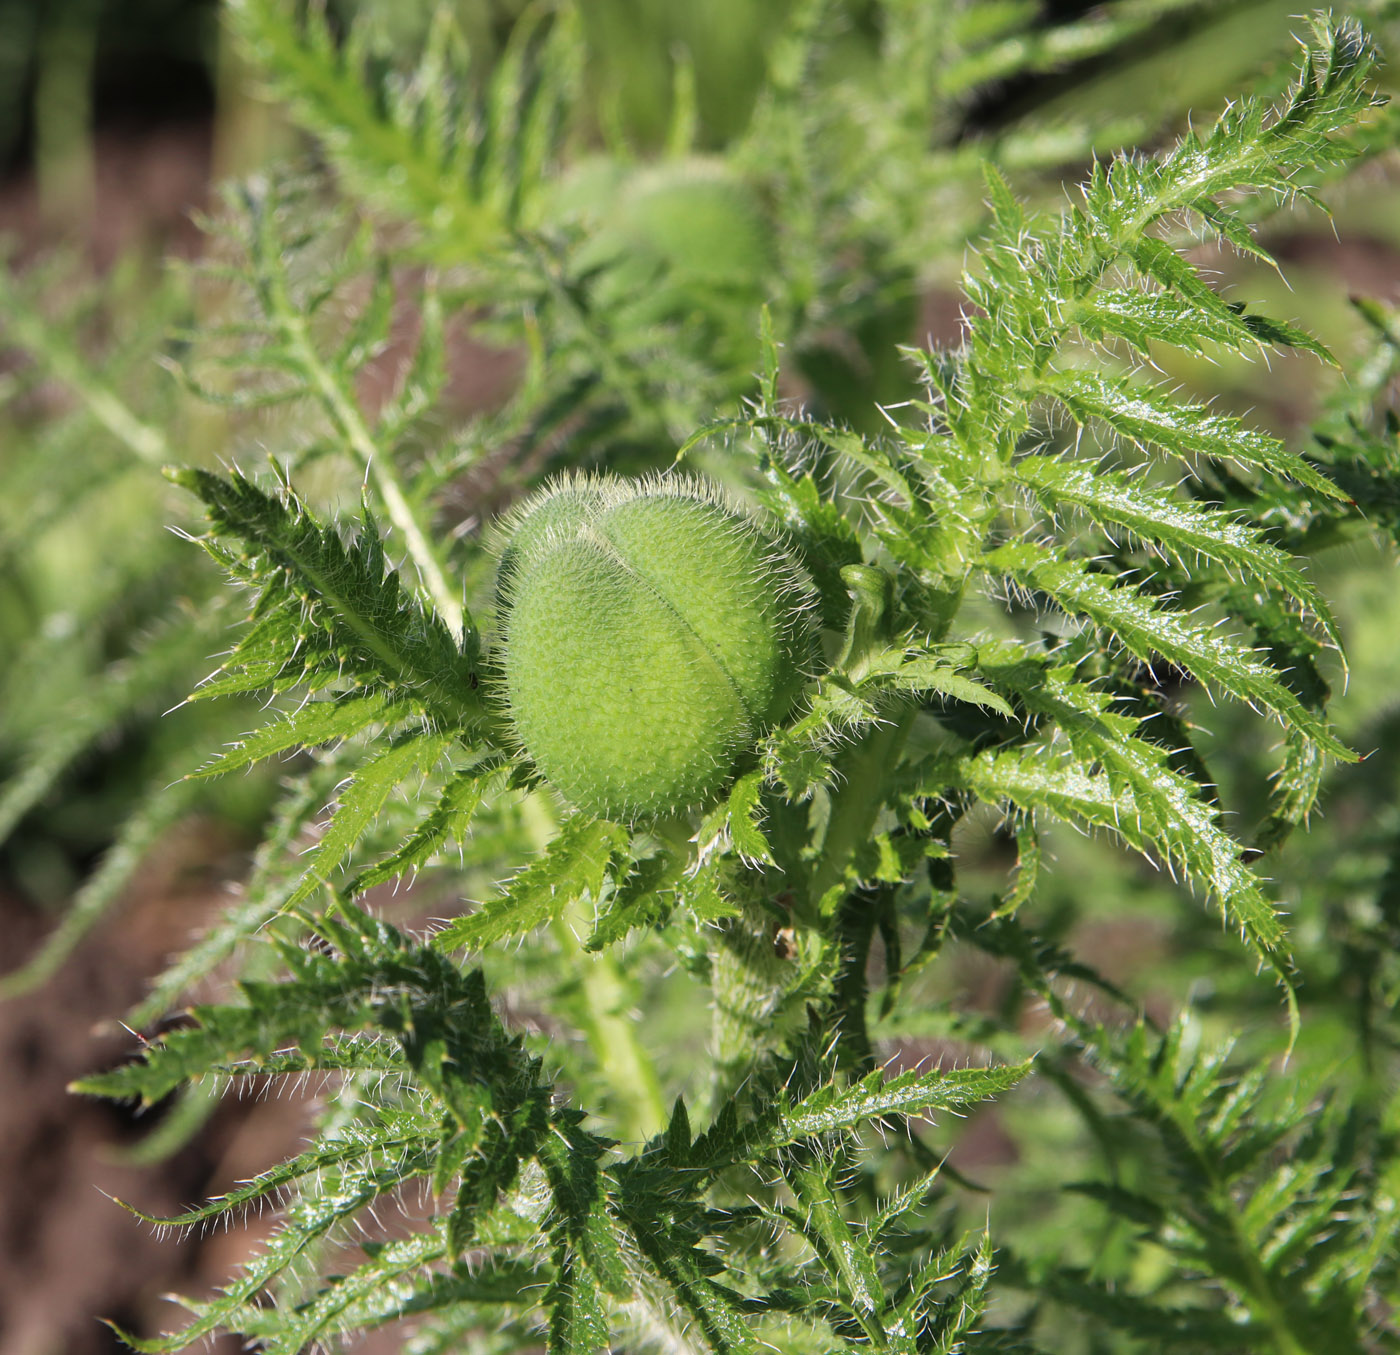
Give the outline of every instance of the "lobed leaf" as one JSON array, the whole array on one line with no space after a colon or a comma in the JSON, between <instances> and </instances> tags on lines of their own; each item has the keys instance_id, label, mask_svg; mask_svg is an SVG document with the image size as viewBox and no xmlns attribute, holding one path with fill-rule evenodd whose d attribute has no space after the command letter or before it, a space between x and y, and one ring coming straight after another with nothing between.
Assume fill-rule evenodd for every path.
<instances>
[{"instance_id":1,"label":"lobed leaf","mask_svg":"<svg viewBox=\"0 0 1400 1355\"><path fill-rule=\"evenodd\" d=\"M1277 908L1265 896L1253 871L1241 860L1241 846L1218 826L1214 809L1200 797L1199 788L1165 766L1163 752L1137 739L1088 738L1080 744L1098 746L1109 771L1087 771L1094 763L1086 753L1071 757L1039 744L1008 752L988 751L960 762L953 780L990 804L1011 804L1025 813L1047 812L1062 820L1111 832L1138 851L1158 856L1205 886L1254 952L1277 972L1293 1009L1286 936Z\"/></svg>"},{"instance_id":2,"label":"lobed leaf","mask_svg":"<svg viewBox=\"0 0 1400 1355\"><path fill-rule=\"evenodd\" d=\"M335 1187L322 1193L301 1195L289 1209L283 1222L253 1258L244 1263L237 1278L222 1290L218 1298L202 1306L192 1322L175 1333L147 1340L120 1331L125 1342L144 1355L169 1355L226 1327L237 1330L239 1317L270 1283L312 1245L388 1191L428 1171L430 1161L420 1149L403 1155L391 1166L366 1163L339 1165L335 1172Z\"/></svg>"},{"instance_id":3,"label":"lobed leaf","mask_svg":"<svg viewBox=\"0 0 1400 1355\"><path fill-rule=\"evenodd\" d=\"M1217 414L1203 407L1177 403L1153 388L1091 371L1049 373L1043 380L1044 389L1063 403L1081 425L1098 418L1126 437L1191 462L1198 458L1209 458L1241 465L1293 480L1329 498L1346 499L1345 493L1332 481L1274 437L1251 428L1232 416Z\"/></svg>"},{"instance_id":4,"label":"lobed leaf","mask_svg":"<svg viewBox=\"0 0 1400 1355\"><path fill-rule=\"evenodd\" d=\"M1138 658L1149 664L1161 657L1208 686L1213 685L1249 703L1261 705L1333 757L1352 762L1357 756L1335 736L1324 716L1303 704L1270 666L1206 628L1191 624L1183 613L1166 609L1133 585L1113 584L1078 561L1060 559L1049 551L1026 542L1000 546L982 558L982 566L1028 588L1042 591L1069 615L1083 617L1109 633Z\"/></svg>"},{"instance_id":5,"label":"lobed leaf","mask_svg":"<svg viewBox=\"0 0 1400 1355\"><path fill-rule=\"evenodd\" d=\"M428 864L450 844L464 841L478 807L505 781L509 766L491 754L450 775L435 806L394 853L359 872L342 888L343 895L353 898L371 888Z\"/></svg>"},{"instance_id":6,"label":"lobed leaf","mask_svg":"<svg viewBox=\"0 0 1400 1355\"><path fill-rule=\"evenodd\" d=\"M1200 557L1216 560L1289 596L1315 616L1328 638L1339 645L1339 636L1329 607L1287 554L1265 540L1260 530L1227 511L1206 509L1122 474L1053 457L1028 456L1015 463L1012 474L1029 487L1051 513L1067 505L1082 509L1103 527L1123 527L1147 546L1170 554L1185 563Z\"/></svg>"},{"instance_id":7,"label":"lobed leaf","mask_svg":"<svg viewBox=\"0 0 1400 1355\"><path fill-rule=\"evenodd\" d=\"M826 1086L792 1104L782 1097L773 1107L761 1111L753 1124L741 1130L721 1120L690 1147L690 1165L715 1170L725 1165L754 1161L778 1150L815 1138L852 1130L871 1120L893 1115L914 1115L942 1109L959 1109L1010 1089L1030 1070L1030 1064L921 1072L915 1068L887 1080L879 1069L847 1087Z\"/></svg>"},{"instance_id":8,"label":"lobed leaf","mask_svg":"<svg viewBox=\"0 0 1400 1355\"><path fill-rule=\"evenodd\" d=\"M199 470L169 471L170 478L205 500L211 531L203 544L238 580L259 590L253 625L234 650L213 692L254 691L269 687L278 692L301 686L312 692L348 681L407 703L446 729L473 729L484 723L485 714L471 666L444 622L401 587L397 574L387 566L374 523L368 521L359 539L347 546L334 529L320 526L296 498L277 499L237 472L227 479ZM241 551L221 544L226 537L244 543Z\"/></svg>"},{"instance_id":9,"label":"lobed leaf","mask_svg":"<svg viewBox=\"0 0 1400 1355\"><path fill-rule=\"evenodd\" d=\"M365 832L403 782L425 775L438 763L454 740L451 734L421 731L401 735L363 763L339 794L339 801L328 825L284 907L290 910L313 896L318 888L331 886L331 873L345 861Z\"/></svg>"},{"instance_id":10,"label":"lobed leaf","mask_svg":"<svg viewBox=\"0 0 1400 1355\"><path fill-rule=\"evenodd\" d=\"M605 883L613 880L616 864L628 847L628 835L622 827L604 820L589 820L580 814L569 821L539 859L524 869L502 894L473 913L454 920L435 935L432 944L441 951L464 947L480 948L505 938L525 934L543 923L558 918L573 901L586 897L597 903L602 899Z\"/></svg>"},{"instance_id":11,"label":"lobed leaf","mask_svg":"<svg viewBox=\"0 0 1400 1355\"><path fill-rule=\"evenodd\" d=\"M1168 276L1175 290L1098 289L1076 304L1075 323L1089 339L1122 338L1144 355L1150 355L1153 344L1165 344L1200 354L1209 343L1251 356L1268 347L1293 347L1331 361L1329 350L1305 332L1267 317L1248 314L1241 306L1232 305L1202 283L1184 260L1164 242L1148 238L1134 248L1134 260L1147 267L1160 282L1166 269L1156 261L1175 260Z\"/></svg>"},{"instance_id":12,"label":"lobed leaf","mask_svg":"<svg viewBox=\"0 0 1400 1355\"><path fill-rule=\"evenodd\" d=\"M376 724L391 726L408 717L412 709L406 703L394 703L382 692L342 694L330 700L310 701L284 719L271 722L245 737L191 775L197 777L221 775L284 752L347 739Z\"/></svg>"}]
</instances>

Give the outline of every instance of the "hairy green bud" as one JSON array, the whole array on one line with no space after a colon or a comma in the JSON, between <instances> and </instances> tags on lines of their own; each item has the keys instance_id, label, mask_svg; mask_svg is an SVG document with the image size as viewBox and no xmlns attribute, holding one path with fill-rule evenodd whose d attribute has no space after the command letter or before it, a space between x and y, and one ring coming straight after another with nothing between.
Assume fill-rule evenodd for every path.
<instances>
[{"instance_id":1,"label":"hairy green bud","mask_svg":"<svg viewBox=\"0 0 1400 1355\"><path fill-rule=\"evenodd\" d=\"M545 777L581 810L620 819L671 813L702 804L722 787L743 747L788 711L811 666L815 633L814 592L806 573L782 544L713 485L683 477L635 479L577 476L559 480L521 508L507 522L498 578L505 632L503 665L506 695L517 737Z\"/></svg>"}]
</instances>

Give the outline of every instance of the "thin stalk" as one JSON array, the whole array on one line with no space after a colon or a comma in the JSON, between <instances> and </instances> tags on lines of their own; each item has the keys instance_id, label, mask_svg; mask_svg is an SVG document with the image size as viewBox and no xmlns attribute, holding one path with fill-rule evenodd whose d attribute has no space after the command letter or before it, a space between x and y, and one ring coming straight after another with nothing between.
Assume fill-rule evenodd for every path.
<instances>
[{"instance_id":1,"label":"thin stalk","mask_svg":"<svg viewBox=\"0 0 1400 1355\"><path fill-rule=\"evenodd\" d=\"M585 952L578 936L590 928L592 919L583 903L575 902L550 928L561 951L567 971L577 975L582 999L577 1015L615 1109L618 1137L642 1143L664 1129L668 1116L655 1068L650 1056L637 1037L636 1022L627 1014L632 995L612 955ZM558 827L552 810L539 794L526 799L522 811L539 850L545 849Z\"/></svg>"},{"instance_id":2,"label":"thin stalk","mask_svg":"<svg viewBox=\"0 0 1400 1355\"><path fill-rule=\"evenodd\" d=\"M391 460L375 441L353 397L325 363L311 338L306 319L296 308L288 292L275 241L270 236L272 214L260 204L252 204L260 221L258 246L265 272L262 278L269 314L332 422L362 464L380 496L392 525L399 531L432 602L455 636L460 639L472 622L462 601L451 589L422 523L417 517Z\"/></svg>"},{"instance_id":3,"label":"thin stalk","mask_svg":"<svg viewBox=\"0 0 1400 1355\"><path fill-rule=\"evenodd\" d=\"M762 1054L780 1044L791 1023L790 999L795 975L792 963L776 955L773 942L773 916L751 889L758 877L740 867L728 878L728 893L741 907L743 916L722 922L710 947L713 1077L711 1085L712 1110L734 1095Z\"/></svg>"},{"instance_id":4,"label":"thin stalk","mask_svg":"<svg viewBox=\"0 0 1400 1355\"><path fill-rule=\"evenodd\" d=\"M460 639L467 623L465 607L451 589L424 530L412 508L390 458L380 452L356 405L323 363L308 334L304 318L290 311L279 317L286 338L321 399L321 403L374 482L392 524L400 532L431 599L453 633Z\"/></svg>"},{"instance_id":5,"label":"thin stalk","mask_svg":"<svg viewBox=\"0 0 1400 1355\"><path fill-rule=\"evenodd\" d=\"M91 368L58 327L49 325L29 304L0 270L0 302L3 306L3 328L81 400L95 419L144 463L157 467L169 460L169 444L160 428L141 420L115 391L98 379Z\"/></svg>"},{"instance_id":6,"label":"thin stalk","mask_svg":"<svg viewBox=\"0 0 1400 1355\"><path fill-rule=\"evenodd\" d=\"M884 801L883 793L893 766L897 763L916 714L911 708L872 730L841 759L837 770L843 781L833 797L832 807L818 860L811 874L807 902L814 916L819 910L823 897L842 880L853 854L869 839Z\"/></svg>"},{"instance_id":7,"label":"thin stalk","mask_svg":"<svg viewBox=\"0 0 1400 1355\"><path fill-rule=\"evenodd\" d=\"M586 953L578 940L580 931L589 929L592 920L584 906L576 901L552 927L568 968L579 974L584 1010L585 1032L604 1078L616 1099L618 1136L625 1141L642 1143L659 1133L666 1125L667 1113L653 1061L636 1036L637 1023L629 1014L633 996L612 956Z\"/></svg>"}]
</instances>

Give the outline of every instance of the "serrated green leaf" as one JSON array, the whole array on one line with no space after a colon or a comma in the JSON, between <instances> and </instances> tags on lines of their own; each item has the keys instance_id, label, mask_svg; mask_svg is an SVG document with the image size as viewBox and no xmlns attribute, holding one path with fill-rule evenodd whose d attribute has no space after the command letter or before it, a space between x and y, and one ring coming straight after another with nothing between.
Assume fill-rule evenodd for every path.
<instances>
[{"instance_id":1,"label":"serrated green leaf","mask_svg":"<svg viewBox=\"0 0 1400 1355\"><path fill-rule=\"evenodd\" d=\"M272 721L239 741L190 775L199 778L220 775L281 753L349 738L373 724L391 725L409 716L412 708L406 703L394 703L383 693L346 694L329 700L311 701L285 718Z\"/></svg>"},{"instance_id":2,"label":"serrated green leaf","mask_svg":"<svg viewBox=\"0 0 1400 1355\"><path fill-rule=\"evenodd\" d=\"M353 1124L323 1137L305 1151L243 1183L206 1204L173 1216L154 1216L124 1202L125 1209L148 1224L164 1227L188 1228L234 1211L241 1211L259 1200L279 1200L281 1191L291 1184L356 1161L369 1160L381 1154L392 1158L421 1143L428 1125L423 1118L401 1112L386 1112L380 1125ZM82 1084L78 1090L92 1091L91 1084Z\"/></svg>"},{"instance_id":3,"label":"serrated green leaf","mask_svg":"<svg viewBox=\"0 0 1400 1355\"><path fill-rule=\"evenodd\" d=\"M825 1268L840 1287L852 1309L873 1328L876 1339L883 1343L886 1337L876 1315L884 1305L884 1288L876 1259L870 1250L859 1242L843 1215L823 1172L815 1167L799 1167L790 1171L787 1178L800 1206L796 1218L801 1231L817 1252ZM886 1347L892 1350L906 1349L913 1355L915 1346L900 1344Z\"/></svg>"},{"instance_id":4,"label":"serrated green leaf","mask_svg":"<svg viewBox=\"0 0 1400 1355\"><path fill-rule=\"evenodd\" d=\"M1037 745L1001 753L989 751L961 763L955 779L990 804L1009 802L1024 812L1046 811L1065 820L1110 831L1141 852L1157 853L1209 889L1228 919L1236 925L1252 949L1275 970L1291 996L1285 933L1277 910L1264 895L1257 877L1240 858L1240 845L1218 826L1214 809L1201 798L1199 788L1166 767L1164 751L1137 739L1093 730L1094 717L1085 716L1076 730L1082 761ZM1109 770L1090 771L1100 760Z\"/></svg>"},{"instance_id":5,"label":"serrated green leaf","mask_svg":"<svg viewBox=\"0 0 1400 1355\"><path fill-rule=\"evenodd\" d=\"M301 1196L287 1211L285 1220L215 1301L201 1305L198 1316L183 1329L170 1335L146 1340L123 1333L123 1339L144 1355L170 1355L226 1327L236 1328L236 1317L282 1272L305 1251L338 1224L351 1217L386 1192L428 1171L429 1161L420 1150L402 1154L393 1166L367 1163L340 1165L335 1175L335 1188L318 1194Z\"/></svg>"},{"instance_id":6,"label":"serrated green leaf","mask_svg":"<svg viewBox=\"0 0 1400 1355\"><path fill-rule=\"evenodd\" d=\"M1012 917L1033 895L1039 880L1043 857L1039 837L1033 823L1026 821L1016 825L1017 862L1012 887L1002 896L992 914L992 920Z\"/></svg>"},{"instance_id":7,"label":"serrated green leaf","mask_svg":"<svg viewBox=\"0 0 1400 1355\"><path fill-rule=\"evenodd\" d=\"M567 822L542 856L519 874L501 896L487 902L476 912L453 921L436 934L432 943L441 951L464 947L480 948L506 938L526 933L547 921L559 917L571 903L586 896L597 902L602 898L604 882L612 878L616 862L626 851L629 837L624 829L605 820L590 820L580 815Z\"/></svg>"},{"instance_id":8,"label":"serrated green leaf","mask_svg":"<svg viewBox=\"0 0 1400 1355\"><path fill-rule=\"evenodd\" d=\"M285 906L290 910L311 897L320 888L331 884L331 875L343 862L402 782L427 774L454 742L451 734L423 731L401 736L363 764L340 794L338 804L296 888L290 893Z\"/></svg>"},{"instance_id":9,"label":"serrated green leaf","mask_svg":"<svg viewBox=\"0 0 1400 1355\"><path fill-rule=\"evenodd\" d=\"M1013 193L1004 175L990 160L984 160L982 166L983 176L994 218L1001 232L1008 238L1017 238L1026 226L1026 217L1024 209Z\"/></svg>"},{"instance_id":10,"label":"serrated green leaf","mask_svg":"<svg viewBox=\"0 0 1400 1355\"><path fill-rule=\"evenodd\" d=\"M771 850L759 826L762 790L765 779L764 771L757 769L737 778L724 802L706 817L697 835L701 859L706 859L717 850L730 846L746 861L765 866L773 865Z\"/></svg>"},{"instance_id":11,"label":"serrated green leaf","mask_svg":"<svg viewBox=\"0 0 1400 1355\"><path fill-rule=\"evenodd\" d=\"M1231 462L1292 479L1329 498L1345 500L1346 494L1338 486L1277 439L1250 428L1232 416L1216 414L1203 407L1179 404L1151 387L1085 371L1053 373L1045 377L1045 389L1065 404L1080 424L1097 418L1132 440L1158 448L1190 462L1199 456Z\"/></svg>"},{"instance_id":12,"label":"serrated green leaf","mask_svg":"<svg viewBox=\"0 0 1400 1355\"><path fill-rule=\"evenodd\" d=\"M1227 512L1207 509L1119 473L1053 457L1028 456L1014 464L1013 475L1031 488L1051 512L1069 504L1082 509L1103 526L1125 528L1147 545L1167 552L1188 565L1197 556L1219 560L1244 574L1248 574L1290 596L1313 615L1334 645L1341 642L1329 607L1286 553L1265 541L1260 531Z\"/></svg>"},{"instance_id":13,"label":"serrated green leaf","mask_svg":"<svg viewBox=\"0 0 1400 1355\"><path fill-rule=\"evenodd\" d=\"M717 1171L721 1166L753 1161L777 1150L818 1137L853 1130L871 1120L890 1115L914 1115L942 1109L960 1109L1010 1089L1031 1069L1029 1062L1017 1065L922 1072L914 1068L887 1080L879 1069L847 1087L827 1086L794 1103L781 1102L762 1112L752 1125L742 1128L719 1121L691 1146L691 1164Z\"/></svg>"},{"instance_id":14,"label":"serrated green leaf","mask_svg":"<svg viewBox=\"0 0 1400 1355\"><path fill-rule=\"evenodd\" d=\"M892 650L872 658L868 667L868 676L862 680L861 687L881 688L887 686L894 690L924 694L935 693L969 704L992 710L1007 718L1014 718L1014 712L1001 696L990 688L959 671L945 659L933 654L913 654Z\"/></svg>"},{"instance_id":15,"label":"serrated green leaf","mask_svg":"<svg viewBox=\"0 0 1400 1355\"><path fill-rule=\"evenodd\" d=\"M1230 1352L1241 1350L1241 1341L1261 1344L1266 1348L1271 1342L1266 1330L1251 1322L1241 1322L1203 1307L1194 1308L1161 1303L1096 1281L1089 1272L1055 1265L1039 1269L1032 1281L1013 1261L1005 1277L1018 1288L1031 1287L1110 1329L1126 1333L1140 1341L1150 1341L1154 1350L1200 1352L1211 1350Z\"/></svg>"},{"instance_id":16,"label":"serrated green leaf","mask_svg":"<svg viewBox=\"0 0 1400 1355\"><path fill-rule=\"evenodd\" d=\"M205 692L307 689L312 692L351 681L386 692L396 701L408 701L444 728L477 728L487 719L471 665L443 621L403 588L396 572L387 565L376 527L368 519L359 537L347 545L335 530L321 526L288 490L279 499L235 471L228 479L198 469L167 471L169 478L205 501L211 532L203 543L237 580L259 590L253 625ZM228 538L242 543L241 551L223 544Z\"/></svg>"},{"instance_id":17,"label":"serrated green leaf","mask_svg":"<svg viewBox=\"0 0 1400 1355\"><path fill-rule=\"evenodd\" d=\"M593 952L600 951L621 941L634 929L661 925L669 918L677 900L675 891L686 864L677 854L664 852L637 863L612 893L605 906L599 910L584 949Z\"/></svg>"},{"instance_id":18,"label":"serrated green leaf","mask_svg":"<svg viewBox=\"0 0 1400 1355\"><path fill-rule=\"evenodd\" d=\"M1320 795L1327 766L1326 758L1316 744L1295 731L1290 731L1286 739L1284 759L1271 788L1268 814L1253 844L1257 850L1266 851L1277 847L1298 827L1306 822Z\"/></svg>"},{"instance_id":19,"label":"serrated green leaf","mask_svg":"<svg viewBox=\"0 0 1400 1355\"><path fill-rule=\"evenodd\" d=\"M1124 339L1141 353L1150 353L1153 344L1171 345L1193 353L1203 353L1208 343L1250 355L1265 347L1291 347L1309 351L1330 361L1332 356L1322 344L1297 328L1260 316L1252 316L1226 302L1202 285L1201 289L1211 300L1189 299L1178 291L1150 291L1131 289L1098 289L1075 305L1075 321L1085 336L1097 340L1113 337ZM1153 245L1181 265L1177 281L1196 276L1185 261L1166 245L1153 240ZM1141 247L1134 254L1141 261Z\"/></svg>"},{"instance_id":20,"label":"serrated green leaf","mask_svg":"<svg viewBox=\"0 0 1400 1355\"><path fill-rule=\"evenodd\" d=\"M761 811L760 797L765 777L761 771L753 771L737 779L729 795L729 830L736 852L747 861L768 865L773 865L771 849L758 824L758 816Z\"/></svg>"},{"instance_id":21,"label":"serrated green leaf","mask_svg":"<svg viewBox=\"0 0 1400 1355\"><path fill-rule=\"evenodd\" d=\"M522 24L482 90L475 79L462 88L469 60L457 22L444 12L414 78L387 82L385 90L376 89L377 65L361 40L339 44L326 20L314 13L299 18L270 0L237 0L230 9L233 30L277 92L287 98L294 119L317 135L351 188L379 206L433 227L419 247L431 257L454 263L501 247L545 180L569 103L578 91L580 38L571 14L558 15L543 45L530 42L537 24Z\"/></svg>"},{"instance_id":22,"label":"serrated green leaf","mask_svg":"<svg viewBox=\"0 0 1400 1355\"><path fill-rule=\"evenodd\" d=\"M418 825L399 848L389 856L358 872L344 887L342 893L352 898L369 889L426 865L452 843L460 843L466 836L477 809L504 781L509 772L509 765L496 758L487 757L453 773L446 783L434 808Z\"/></svg>"},{"instance_id":23,"label":"serrated green leaf","mask_svg":"<svg viewBox=\"0 0 1400 1355\"><path fill-rule=\"evenodd\" d=\"M539 1289L546 1283L548 1273L524 1260L493 1258L470 1272L441 1273L429 1269L446 1255L440 1228L431 1228L407 1238L367 1245L368 1259L346 1275L334 1277L312 1297L277 1315L272 1323L242 1320L235 1328L269 1352L290 1355L306 1350L310 1344L346 1329L365 1330L410 1317L426 1315L456 1305L481 1305L479 1321L489 1321L504 1307L517 1305L521 1296Z\"/></svg>"},{"instance_id":24,"label":"serrated green leaf","mask_svg":"<svg viewBox=\"0 0 1400 1355\"><path fill-rule=\"evenodd\" d=\"M1301 349L1335 366L1335 359L1323 344L1305 331L1260 314L1249 314L1242 305L1226 301L1200 278L1192 264L1165 242L1151 235L1128 243L1127 251L1141 271L1167 288L1161 293L1107 292L1096 294L1113 298L1102 312L1096 296L1086 302L1090 337L1097 337L1099 330L1119 334L1145 352L1147 342L1154 339L1200 353L1200 341L1214 342L1246 354L1268 347ZM1276 267L1271 256L1252 241L1245 226L1220 206L1199 198L1192 206L1214 228L1235 231L1229 238L1238 247L1248 240L1247 252Z\"/></svg>"},{"instance_id":25,"label":"serrated green leaf","mask_svg":"<svg viewBox=\"0 0 1400 1355\"><path fill-rule=\"evenodd\" d=\"M867 1232L877 1243L881 1242L886 1234L903 1226L906 1219L924 1206L933 1190L942 1178L944 1165L940 1162L902 1188L895 1190L869 1219L866 1225Z\"/></svg>"},{"instance_id":26,"label":"serrated green leaf","mask_svg":"<svg viewBox=\"0 0 1400 1355\"><path fill-rule=\"evenodd\" d=\"M710 923L740 916L742 909L725 893L720 870L713 862L682 877L677 886L677 893L681 901L701 922Z\"/></svg>"},{"instance_id":27,"label":"serrated green leaf","mask_svg":"<svg viewBox=\"0 0 1400 1355\"><path fill-rule=\"evenodd\" d=\"M609 1349L609 1330L599 1293L587 1266L581 1257L567 1248L559 1248L554 1257L555 1276L544 1296L544 1305L548 1314L547 1349L550 1355L589 1355Z\"/></svg>"},{"instance_id":28,"label":"serrated green leaf","mask_svg":"<svg viewBox=\"0 0 1400 1355\"><path fill-rule=\"evenodd\" d=\"M1113 584L1076 561L1058 559L1051 553L1027 542L1001 546L982 559L983 568L1005 575L1024 587L1041 590L1068 614L1084 617L1117 638L1133 655L1150 664L1161 657L1208 685L1213 685L1245 701L1263 706L1331 755L1345 761L1355 761L1356 754L1340 742L1321 713L1305 707L1271 667L1209 629L1193 625L1183 613L1168 610L1129 584Z\"/></svg>"},{"instance_id":29,"label":"serrated green leaf","mask_svg":"<svg viewBox=\"0 0 1400 1355\"><path fill-rule=\"evenodd\" d=\"M674 1105L671 1117L664 1132L664 1145L668 1157L678 1165L683 1166L688 1162L692 1137L689 1117L683 1097L678 1096Z\"/></svg>"},{"instance_id":30,"label":"serrated green leaf","mask_svg":"<svg viewBox=\"0 0 1400 1355\"><path fill-rule=\"evenodd\" d=\"M705 1273L692 1249L669 1238L656 1221L639 1212L626 1211L623 1219L641 1251L658 1277L667 1285L684 1311L693 1319L697 1333L714 1355L757 1355L761 1348L739 1312L742 1296L711 1279Z\"/></svg>"},{"instance_id":31,"label":"serrated green leaf","mask_svg":"<svg viewBox=\"0 0 1400 1355\"><path fill-rule=\"evenodd\" d=\"M1242 254L1257 259L1277 271L1278 265L1274 257L1256 238L1247 222L1240 215L1216 202L1198 200L1193 205L1193 210L1202 217L1210 228ZM1320 355L1331 360L1325 348Z\"/></svg>"}]
</instances>

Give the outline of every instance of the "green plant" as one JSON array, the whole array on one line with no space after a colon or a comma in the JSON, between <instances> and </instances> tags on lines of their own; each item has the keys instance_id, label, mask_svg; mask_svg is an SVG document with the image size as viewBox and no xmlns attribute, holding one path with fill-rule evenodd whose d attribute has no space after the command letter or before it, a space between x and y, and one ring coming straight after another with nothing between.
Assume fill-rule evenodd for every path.
<instances>
[{"instance_id":1,"label":"green plant","mask_svg":"<svg viewBox=\"0 0 1400 1355\"><path fill-rule=\"evenodd\" d=\"M366 27L340 45L315 13L301 26L273 0L237 0L232 22L337 171L334 181L267 172L231 189L175 361L187 390L222 403L239 434L279 446L271 475L173 471L203 506L200 542L248 603L247 622L193 709L256 696L267 714L202 768L201 778L287 757L288 782L240 901L156 986L133 1020L144 1026L237 955L240 986L79 1089L153 1106L198 1086L335 1084L303 1152L165 1225L196 1228L280 1201L271 1239L179 1332L129 1341L171 1351L225 1329L287 1355L340 1334L408 1320L413 1350L713 1350L1357 1352L1396 1349L1397 1260L1395 790L1370 760L1376 704L1332 723L1341 642L1361 612L1329 546L1393 548L1400 461L1388 391L1400 364L1395 315L1361 301L1366 342L1337 360L1317 337L1212 288L1193 250L1208 242L1272 265L1262 225L1395 138L1375 91L1377 49L1354 18L1315 18L1297 69L1161 151L1096 160L1078 202L1053 208L1007 175L1059 163L1022 125L991 146L967 144L911 65L956 89L1043 62L1045 35L1101 53L1182 5L1149 3L1042 29L1023 5L879 4L873 42L836 5L797 4L774 39L749 128L704 164L706 194L743 201L743 228L700 267L640 200L698 172L696 106L678 66L666 170L638 169L622 128L599 169L574 12L529 13L481 78L446 12L426 27L420 61L386 70ZM1198 355L1339 363L1347 379L1308 436L1277 436L1154 373ZM505 404L446 429L453 315L470 308L490 337L520 342L525 369ZM915 297L970 234L961 345L903 349ZM1338 865L1303 827L1330 781L1341 799L1381 803ZM1086 932L1125 916L1158 939L1146 974L1091 963ZM656 700L703 757L671 756L648 722L664 777L639 787L632 713ZM1002 1170L950 1157L944 1112L974 1112L1017 1146ZM481 524L552 471L607 464L608 479L567 478L519 512L497 576ZM782 530L781 552L746 514L644 473L688 460ZM626 565L613 624L590 589L571 601L580 558ZM633 625L652 551L698 571ZM409 1224L382 1228L375 1206L423 1190ZM695 608L725 595L739 654ZM653 690L645 702L611 704L619 668ZM690 673L698 636L727 672ZM991 997L963 996L976 973L996 975ZM1059 144L1090 145L1092 118Z\"/></svg>"}]
</instances>

